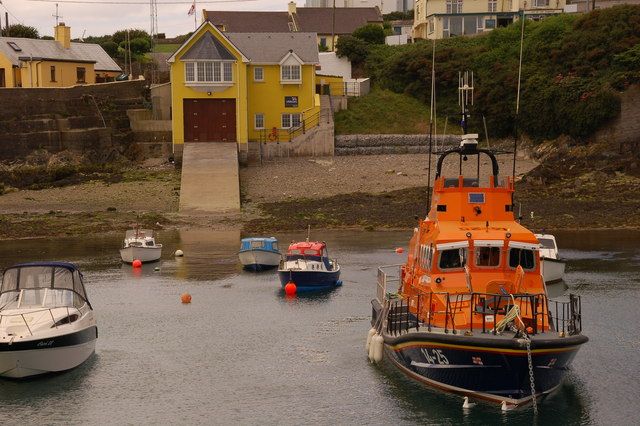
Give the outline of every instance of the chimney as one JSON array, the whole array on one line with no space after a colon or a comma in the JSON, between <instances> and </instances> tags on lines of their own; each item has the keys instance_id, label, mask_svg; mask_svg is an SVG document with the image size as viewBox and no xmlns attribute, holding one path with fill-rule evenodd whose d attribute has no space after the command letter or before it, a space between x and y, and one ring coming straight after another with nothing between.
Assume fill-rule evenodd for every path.
<instances>
[{"instance_id":1,"label":"chimney","mask_svg":"<svg viewBox=\"0 0 640 426\"><path fill-rule=\"evenodd\" d=\"M297 6L295 1L290 1L288 4L288 11L289 15L295 14Z\"/></svg>"},{"instance_id":2,"label":"chimney","mask_svg":"<svg viewBox=\"0 0 640 426\"><path fill-rule=\"evenodd\" d=\"M68 49L70 48L71 39L70 34L70 27L65 26L65 22L61 22L58 26L54 27L54 38L63 48Z\"/></svg>"}]
</instances>

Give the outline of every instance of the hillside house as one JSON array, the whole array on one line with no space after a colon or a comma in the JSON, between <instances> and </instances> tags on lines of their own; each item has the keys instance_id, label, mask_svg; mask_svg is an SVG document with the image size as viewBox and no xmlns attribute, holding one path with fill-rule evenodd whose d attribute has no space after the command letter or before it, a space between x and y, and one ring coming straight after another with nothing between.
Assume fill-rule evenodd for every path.
<instances>
[{"instance_id":1,"label":"hillside house","mask_svg":"<svg viewBox=\"0 0 640 426\"><path fill-rule=\"evenodd\" d=\"M55 34L54 40L47 40L7 37L0 37L0 87L68 87L76 85L113 81L122 71L112 58L98 44L71 42L71 30L63 22L54 28Z\"/></svg>"},{"instance_id":2,"label":"hillside house","mask_svg":"<svg viewBox=\"0 0 640 426\"><path fill-rule=\"evenodd\" d=\"M322 49L332 50L335 42L340 36L350 34L358 28L368 24L374 24L383 25L383 19L380 10L376 7L338 8L334 9L321 7L313 8L302 7L298 8L295 2L289 2L287 11L277 12L203 11L203 19L212 22L220 31L241 33L250 32L301 32L317 34L317 43Z\"/></svg>"},{"instance_id":3,"label":"hillside house","mask_svg":"<svg viewBox=\"0 0 640 426\"><path fill-rule=\"evenodd\" d=\"M205 21L194 33L168 60L171 70L172 104L172 126L174 150L179 157L185 142L237 142L240 152L248 150L248 141L278 141L287 130L301 126L308 117L318 117L321 102L315 92L316 81L315 68L319 61L315 33L270 32L266 33L236 32L223 32L209 21Z\"/></svg>"},{"instance_id":4,"label":"hillside house","mask_svg":"<svg viewBox=\"0 0 640 426\"><path fill-rule=\"evenodd\" d=\"M497 27L507 26L517 20L522 10L527 19L537 20L553 14L563 13L567 0L446 0L415 0L413 32L413 39L439 39L464 35L473 35L489 31Z\"/></svg>"}]
</instances>

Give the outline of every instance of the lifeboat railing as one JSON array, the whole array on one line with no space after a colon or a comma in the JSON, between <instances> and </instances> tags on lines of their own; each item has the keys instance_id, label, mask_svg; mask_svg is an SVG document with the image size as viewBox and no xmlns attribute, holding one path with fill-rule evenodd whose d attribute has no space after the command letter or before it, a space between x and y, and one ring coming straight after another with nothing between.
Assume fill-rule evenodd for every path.
<instances>
[{"instance_id":1,"label":"lifeboat railing","mask_svg":"<svg viewBox=\"0 0 640 426\"><path fill-rule=\"evenodd\" d=\"M580 296L570 294L567 300L549 300L545 294L518 294L464 293L430 292L397 299L387 299L389 304L386 326L386 330L389 334L398 335L406 333L413 329L419 332L422 327L430 331L435 328L441 329L446 333L456 334L466 332L476 332L497 334L495 325L508 314L514 303L520 307L520 314L529 336L549 332L557 332L563 335L573 335L582 333L581 301ZM465 326L457 326L457 319L462 316L466 319L462 322ZM474 325L475 321L479 316L481 325ZM436 310L436 304L442 307ZM382 289L379 281L378 290Z\"/></svg>"},{"instance_id":2,"label":"lifeboat railing","mask_svg":"<svg viewBox=\"0 0 640 426\"><path fill-rule=\"evenodd\" d=\"M402 275L402 268L403 264L395 264L393 265L387 265L378 267L377 274L377 285L376 296L379 303L383 305L387 297L387 290L390 284L396 284L396 292L399 287Z\"/></svg>"}]
</instances>

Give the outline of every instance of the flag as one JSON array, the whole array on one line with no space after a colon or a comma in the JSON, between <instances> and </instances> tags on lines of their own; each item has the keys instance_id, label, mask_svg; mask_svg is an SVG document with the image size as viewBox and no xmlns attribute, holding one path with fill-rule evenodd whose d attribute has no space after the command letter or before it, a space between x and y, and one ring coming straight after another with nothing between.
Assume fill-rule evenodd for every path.
<instances>
[{"instance_id":1,"label":"flag","mask_svg":"<svg viewBox=\"0 0 640 426\"><path fill-rule=\"evenodd\" d=\"M195 1L194 1L190 8L188 12L188 16L190 16L194 14L195 12Z\"/></svg>"}]
</instances>

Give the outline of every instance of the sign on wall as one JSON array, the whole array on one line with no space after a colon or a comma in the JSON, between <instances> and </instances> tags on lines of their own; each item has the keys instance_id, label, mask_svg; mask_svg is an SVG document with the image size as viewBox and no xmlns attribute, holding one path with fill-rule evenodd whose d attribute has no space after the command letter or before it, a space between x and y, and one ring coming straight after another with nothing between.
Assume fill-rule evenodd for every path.
<instances>
[{"instance_id":1,"label":"sign on wall","mask_svg":"<svg viewBox=\"0 0 640 426\"><path fill-rule=\"evenodd\" d=\"M298 96L285 96L284 101L285 108L293 108L298 107Z\"/></svg>"}]
</instances>

